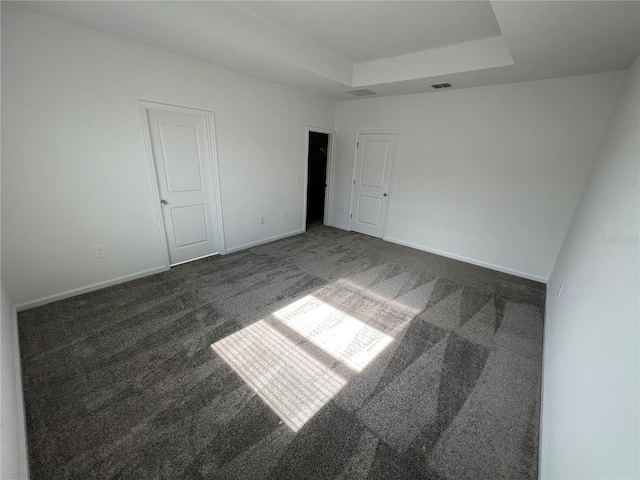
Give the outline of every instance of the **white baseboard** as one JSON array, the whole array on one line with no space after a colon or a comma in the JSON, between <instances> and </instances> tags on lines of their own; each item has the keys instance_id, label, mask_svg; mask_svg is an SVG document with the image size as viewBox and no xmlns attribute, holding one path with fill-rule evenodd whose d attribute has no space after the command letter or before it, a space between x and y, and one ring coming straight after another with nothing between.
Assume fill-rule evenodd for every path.
<instances>
[{"instance_id":1,"label":"white baseboard","mask_svg":"<svg viewBox=\"0 0 640 480\"><path fill-rule=\"evenodd\" d=\"M17 414L20 420L18 426L18 459L20 470L20 479L28 480L30 478L29 465L26 418L23 389L21 361L19 335L17 317L17 309L14 305L12 309L12 316L11 321L13 324L13 339L14 367L16 378Z\"/></svg>"},{"instance_id":2,"label":"white baseboard","mask_svg":"<svg viewBox=\"0 0 640 480\"><path fill-rule=\"evenodd\" d=\"M144 277L169 270L166 266L160 266L133 274L120 277L102 282L97 283L56 294L29 301L16 305L17 311L20 311L39 306L49 303L96 290Z\"/></svg>"},{"instance_id":3,"label":"white baseboard","mask_svg":"<svg viewBox=\"0 0 640 480\"><path fill-rule=\"evenodd\" d=\"M541 390L541 400L539 416L539 437L538 479L548 479L547 460L548 445L547 436L547 399L545 385L545 380L548 362L547 353L546 342L543 342L542 361L542 369L540 382ZM548 334L549 323L545 321L543 327L543 339L550 338ZM550 317L548 315L549 301L545 301L545 319ZM546 299L550 297L549 286L547 284Z\"/></svg>"},{"instance_id":4,"label":"white baseboard","mask_svg":"<svg viewBox=\"0 0 640 480\"><path fill-rule=\"evenodd\" d=\"M227 254L268 243L278 240L293 236L304 233L306 231L303 229L298 230L275 236L267 238L225 249Z\"/></svg>"},{"instance_id":5,"label":"white baseboard","mask_svg":"<svg viewBox=\"0 0 640 480\"><path fill-rule=\"evenodd\" d=\"M519 271L505 267L451 253L444 251L430 248L415 244L391 237L385 237L383 240L427 252L475 265L504 273L547 284L548 278L546 278L524 272Z\"/></svg>"}]
</instances>

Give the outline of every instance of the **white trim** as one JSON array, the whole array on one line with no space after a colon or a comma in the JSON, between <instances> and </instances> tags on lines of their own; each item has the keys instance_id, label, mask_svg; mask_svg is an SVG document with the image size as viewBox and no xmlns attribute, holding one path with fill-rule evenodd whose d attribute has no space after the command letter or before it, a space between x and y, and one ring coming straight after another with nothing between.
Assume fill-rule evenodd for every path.
<instances>
[{"instance_id":1,"label":"white trim","mask_svg":"<svg viewBox=\"0 0 640 480\"><path fill-rule=\"evenodd\" d=\"M210 170L212 185L212 194L215 213L214 225L218 242L218 253L222 254L226 253L219 172L219 166L217 152L217 142L215 136L215 116L214 112L202 109L142 100L138 100L139 107L149 171L156 212L156 217L164 263L167 268L171 266L164 222L160 205L161 198L159 193L158 178L151 144L147 113L148 109L158 109L170 112L186 114L193 114L194 110L203 114L208 134Z\"/></svg>"},{"instance_id":2,"label":"white trim","mask_svg":"<svg viewBox=\"0 0 640 480\"><path fill-rule=\"evenodd\" d=\"M208 112L206 119L209 132L209 148L211 156L211 170L210 170L213 192L213 199L216 217L218 242L218 253L222 255L226 254L226 247L224 233L224 224L222 206L220 181L219 166L217 150L217 142L215 124L215 112Z\"/></svg>"},{"instance_id":3,"label":"white trim","mask_svg":"<svg viewBox=\"0 0 640 480\"><path fill-rule=\"evenodd\" d=\"M302 223L301 228L306 231L306 225L308 202L307 203L308 189L308 167L309 159L309 138L311 130L309 126L306 127L305 147L306 157L305 157L303 173L303 202L302 219Z\"/></svg>"},{"instance_id":4,"label":"white trim","mask_svg":"<svg viewBox=\"0 0 640 480\"><path fill-rule=\"evenodd\" d=\"M306 133L305 147L306 155L304 165L303 200L302 228L306 232L307 200L308 178L309 137L310 132L328 134L327 157L327 168L325 178L325 183L327 186L327 190L325 190L325 198L323 224L328 226L329 220L329 213L332 206L333 183L331 177L333 171L335 138L336 132L332 129L318 127L306 126Z\"/></svg>"},{"instance_id":5,"label":"white trim","mask_svg":"<svg viewBox=\"0 0 640 480\"><path fill-rule=\"evenodd\" d=\"M231 253L268 243L278 240L297 235L305 233L305 229L302 229L278 235L248 243L227 249L227 253Z\"/></svg>"},{"instance_id":6,"label":"white trim","mask_svg":"<svg viewBox=\"0 0 640 480\"><path fill-rule=\"evenodd\" d=\"M21 479L30 479L27 433L27 429L22 377L21 359L20 350L17 307L13 305L12 310L12 318L14 333L13 337L14 359L14 367L16 378L17 412L19 420L18 425L18 429L19 443L18 447L19 457L18 461L20 466Z\"/></svg>"},{"instance_id":7,"label":"white trim","mask_svg":"<svg viewBox=\"0 0 640 480\"><path fill-rule=\"evenodd\" d=\"M156 215L156 222L158 230L160 244L164 265L168 269L170 266L170 262L165 229L160 206L161 197L159 193L158 180L150 138L151 138L149 128L147 114L147 110L153 103L140 100L138 101L143 133L143 139L147 155L147 163L149 171L152 193Z\"/></svg>"},{"instance_id":8,"label":"white trim","mask_svg":"<svg viewBox=\"0 0 640 480\"><path fill-rule=\"evenodd\" d=\"M326 179L327 189L325 192L325 200L323 222L326 226L329 220L329 214L332 208L333 188L333 183L331 180L334 167L335 137L336 134L334 130L326 129L332 133L328 133L327 158L327 164Z\"/></svg>"},{"instance_id":9,"label":"white trim","mask_svg":"<svg viewBox=\"0 0 640 480\"><path fill-rule=\"evenodd\" d=\"M396 168L398 161L398 154L400 147L400 129L395 129L393 130L388 130L387 132L395 135L395 143L394 156L392 166L389 188L388 194L389 196L387 204L385 218L385 222L383 230L383 234L382 238L384 239L387 235L388 227L390 216L391 204L393 200L393 194L395 178Z\"/></svg>"},{"instance_id":10,"label":"white trim","mask_svg":"<svg viewBox=\"0 0 640 480\"><path fill-rule=\"evenodd\" d=\"M86 286L66 291L61 293L48 296L16 305L17 311L20 311L40 306L46 304L103 288L126 282L151 275L169 270L169 267L163 266L151 268L134 274L118 277L114 279L96 283Z\"/></svg>"},{"instance_id":11,"label":"white trim","mask_svg":"<svg viewBox=\"0 0 640 480\"><path fill-rule=\"evenodd\" d=\"M355 180L356 165L357 161L358 149L358 139L360 131L356 131L356 136L354 144L354 148L352 172L352 178L350 182L350 198L348 214L347 221L347 230L351 232L351 223L353 211L353 203Z\"/></svg>"},{"instance_id":12,"label":"white trim","mask_svg":"<svg viewBox=\"0 0 640 480\"><path fill-rule=\"evenodd\" d=\"M456 260L486 268L508 274L547 284L548 278L543 277L516 270L467 257L436 249L426 247L402 240L390 237L384 237L383 240L416 249L431 253Z\"/></svg>"},{"instance_id":13,"label":"white trim","mask_svg":"<svg viewBox=\"0 0 640 480\"><path fill-rule=\"evenodd\" d=\"M541 398L539 417L540 418L539 425L538 472L538 478L543 479L547 478L547 447L548 443L547 436L547 424L546 407L547 403L545 386L544 382L547 362L547 350L545 347L545 339L548 338L547 331L549 324L545 321L543 325L542 366L540 386L541 390L540 394ZM549 317L547 314L550 302L549 299L549 285L547 285L545 296L545 319Z\"/></svg>"}]
</instances>

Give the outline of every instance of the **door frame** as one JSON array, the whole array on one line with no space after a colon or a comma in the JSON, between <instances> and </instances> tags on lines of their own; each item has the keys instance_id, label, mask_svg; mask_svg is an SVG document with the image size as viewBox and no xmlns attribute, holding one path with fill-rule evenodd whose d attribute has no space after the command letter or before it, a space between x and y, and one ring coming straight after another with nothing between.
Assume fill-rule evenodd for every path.
<instances>
[{"instance_id":1,"label":"door frame","mask_svg":"<svg viewBox=\"0 0 640 480\"><path fill-rule=\"evenodd\" d=\"M160 109L165 111L186 114L200 113L205 117L209 146L210 156L209 160L210 166L213 202L215 212L212 219L217 236L220 255L224 255L226 251L224 236L224 225L223 220L217 149L217 141L215 135L215 119L214 112L198 108L187 107L157 102L142 100L138 100L140 116L142 127L153 199L155 208L156 218L164 263L167 270L171 267L164 220L160 206L161 198L159 191L158 178L150 138L150 133L148 124L147 109Z\"/></svg>"},{"instance_id":2,"label":"door frame","mask_svg":"<svg viewBox=\"0 0 640 480\"><path fill-rule=\"evenodd\" d=\"M303 182L304 190L303 201L302 230L306 232L307 204L308 174L309 140L309 136L310 132L328 134L327 159L327 168L325 182L327 186L325 190L324 209L323 224L328 225L329 215L332 197L332 188L331 175L333 171L333 167L335 146L335 130L326 128L307 126L306 131L305 148L306 154L304 166L304 178Z\"/></svg>"},{"instance_id":3,"label":"door frame","mask_svg":"<svg viewBox=\"0 0 640 480\"><path fill-rule=\"evenodd\" d=\"M358 145L361 134L395 134L396 138L395 150L392 161L392 165L389 188L387 205L385 211L385 219L383 228L382 239L387 240L387 229L389 218L389 213L391 204L396 166L398 155L400 135L400 129L369 129L367 130L357 130L354 145L354 149L352 173L352 177L350 185L350 198L348 224L348 231L351 231L353 209L354 191L354 186L356 170L356 166L358 151L357 145Z\"/></svg>"}]
</instances>

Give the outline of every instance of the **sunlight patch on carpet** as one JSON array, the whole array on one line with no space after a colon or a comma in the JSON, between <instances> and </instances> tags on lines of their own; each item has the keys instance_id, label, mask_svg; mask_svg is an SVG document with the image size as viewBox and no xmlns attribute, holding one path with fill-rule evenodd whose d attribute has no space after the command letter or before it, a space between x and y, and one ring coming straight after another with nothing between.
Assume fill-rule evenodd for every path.
<instances>
[{"instance_id":1,"label":"sunlight patch on carpet","mask_svg":"<svg viewBox=\"0 0 640 480\"><path fill-rule=\"evenodd\" d=\"M356 372L360 372L393 341L393 338L313 296L309 295L275 312L273 316L331 356Z\"/></svg>"},{"instance_id":2,"label":"sunlight patch on carpet","mask_svg":"<svg viewBox=\"0 0 640 480\"><path fill-rule=\"evenodd\" d=\"M392 342L393 338L313 296L309 295L277 311L267 320L261 320L211 345L211 349L221 357L295 433L344 387L349 379L299 345L285 333L290 328L294 339L296 334L303 337L331 357L355 372L360 372Z\"/></svg>"},{"instance_id":3,"label":"sunlight patch on carpet","mask_svg":"<svg viewBox=\"0 0 640 480\"><path fill-rule=\"evenodd\" d=\"M296 346L294 342L262 320L261 320L211 345L212 350L222 357L229 365L292 430L297 431L346 385L347 380L308 353Z\"/></svg>"},{"instance_id":4,"label":"sunlight patch on carpet","mask_svg":"<svg viewBox=\"0 0 640 480\"><path fill-rule=\"evenodd\" d=\"M350 289L356 291L361 290L365 292L366 297L379 301L382 304L387 305L409 316L414 316L419 314L424 308L417 308L414 306L409 305L397 299L375 292L369 288L365 288L347 279L342 279L335 283L341 284Z\"/></svg>"}]
</instances>

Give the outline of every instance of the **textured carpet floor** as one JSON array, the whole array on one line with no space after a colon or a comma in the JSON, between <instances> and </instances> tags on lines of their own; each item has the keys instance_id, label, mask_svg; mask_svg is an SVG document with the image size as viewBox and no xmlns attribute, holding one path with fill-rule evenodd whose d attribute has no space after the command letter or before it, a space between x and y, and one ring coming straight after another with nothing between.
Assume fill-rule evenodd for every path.
<instances>
[{"instance_id":1,"label":"textured carpet floor","mask_svg":"<svg viewBox=\"0 0 640 480\"><path fill-rule=\"evenodd\" d=\"M226 256L214 257L175 267L170 271L22 312L19 321L31 470L33 479L91 478L340 479L535 479L537 475L541 358L544 300L544 285L352 233L315 225L307 233Z\"/></svg>"}]
</instances>

